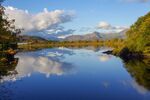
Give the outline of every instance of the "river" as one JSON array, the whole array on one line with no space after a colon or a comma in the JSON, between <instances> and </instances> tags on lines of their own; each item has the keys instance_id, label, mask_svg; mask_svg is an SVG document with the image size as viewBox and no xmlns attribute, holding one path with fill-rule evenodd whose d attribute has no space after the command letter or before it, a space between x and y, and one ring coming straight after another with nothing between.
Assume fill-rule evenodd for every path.
<instances>
[{"instance_id":1,"label":"river","mask_svg":"<svg viewBox=\"0 0 150 100\"><path fill-rule=\"evenodd\" d=\"M15 55L15 58L18 58L18 62L15 66L11 67L11 66L7 67L8 70L4 71L2 66L0 68L0 100L150 100L150 65L143 62L137 61L130 61L126 62L119 58L112 55L103 54L103 51L107 50L107 48L99 48L87 47L85 48L75 48L71 49L67 48L52 48L35 51L21 52ZM2 75L1 73L6 73Z\"/></svg>"}]
</instances>

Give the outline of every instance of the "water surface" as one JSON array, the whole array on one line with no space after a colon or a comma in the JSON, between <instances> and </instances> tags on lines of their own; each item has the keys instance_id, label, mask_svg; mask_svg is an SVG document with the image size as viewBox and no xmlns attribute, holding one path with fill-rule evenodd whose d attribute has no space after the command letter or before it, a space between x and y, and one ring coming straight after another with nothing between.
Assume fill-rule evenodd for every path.
<instances>
[{"instance_id":1,"label":"water surface","mask_svg":"<svg viewBox=\"0 0 150 100\"><path fill-rule=\"evenodd\" d=\"M7 71L4 72L8 73L0 76L0 100L150 100L150 66L142 62L134 61L124 62L120 58L110 55L103 54L102 52L106 50L106 48L96 48L88 47L90 48L73 49L61 48L45 49L37 51L27 52L22 52L18 53L15 57L19 59L17 64L14 68L9 67ZM4 70L0 70L1 74Z\"/></svg>"}]
</instances>

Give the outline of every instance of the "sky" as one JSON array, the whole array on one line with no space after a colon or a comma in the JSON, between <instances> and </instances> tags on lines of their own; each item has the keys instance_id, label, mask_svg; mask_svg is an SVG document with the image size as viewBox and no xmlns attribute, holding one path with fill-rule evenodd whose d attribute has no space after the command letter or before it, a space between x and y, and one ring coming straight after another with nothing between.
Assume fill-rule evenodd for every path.
<instances>
[{"instance_id":1,"label":"sky","mask_svg":"<svg viewBox=\"0 0 150 100\"><path fill-rule=\"evenodd\" d=\"M72 34L86 34L94 31L107 32L118 32L122 30L130 27L139 17L144 15L150 11L150 0L6 0L3 4L6 8L6 13L10 19L15 19L17 23L15 23L18 28L24 28L25 30L24 34L35 34L47 36L47 35L60 36Z\"/></svg>"}]
</instances>

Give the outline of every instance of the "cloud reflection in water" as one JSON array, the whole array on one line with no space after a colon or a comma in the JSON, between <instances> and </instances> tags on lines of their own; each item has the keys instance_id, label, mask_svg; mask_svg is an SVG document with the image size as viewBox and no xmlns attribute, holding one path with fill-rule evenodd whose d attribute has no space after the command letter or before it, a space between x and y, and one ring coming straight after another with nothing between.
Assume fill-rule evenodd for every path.
<instances>
[{"instance_id":1,"label":"cloud reflection in water","mask_svg":"<svg viewBox=\"0 0 150 100\"><path fill-rule=\"evenodd\" d=\"M14 72L17 74L7 75L9 76L4 76L2 80L1 81L1 82L8 81L15 81L24 77L29 77L34 73L38 73L46 75L47 79L50 75L55 75L59 76L71 73L73 73L74 66L70 63L65 62L61 61L59 61L61 60L57 58L60 57L60 52L58 50L56 54L55 51L53 54L52 50L50 53L56 56L49 56L42 54L41 56L41 53L42 51L39 52L36 52L34 55L32 52L32 56L30 53L21 53L16 55L17 58L19 58L19 61L17 66ZM59 55L57 55L58 53Z\"/></svg>"},{"instance_id":2,"label":"cloud reflection in water","mask_svg":"<svg viewBox=\"0 0 150 100\"><path fill-rule=\"evenodd\" d=\"M111 55L110 55L103 54L99 56L99 59L101 62L105 62L111 59Z\"/></svg>"}]
</instances>

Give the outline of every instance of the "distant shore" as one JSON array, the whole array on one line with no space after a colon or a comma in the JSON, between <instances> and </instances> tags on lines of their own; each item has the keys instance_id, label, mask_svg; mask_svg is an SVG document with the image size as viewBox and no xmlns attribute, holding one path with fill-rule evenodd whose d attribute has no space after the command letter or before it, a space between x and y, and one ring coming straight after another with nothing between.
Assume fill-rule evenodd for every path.
<instances>
[{"instance_id":1,"label":"distant shore","mask_svg":"<svg viewBox=\"0 0 150 100\"><path fill-rule=\"evenodd\" d=\"M96 48L99 47L109 47L113 49L111 50L109 50L103 53L115 55L121 57L121 58L130 59L135 59L133 58L140 59L149 59L150 57L150 55L149 54L145 54L140 52L132 52L128 50L128 48L123 47L123 43L124 45L123 41L120 42L119 40L115 41L115 40L111 41L76 41L68 42L70 41L56 42L51 42L39 43L23 44L19 45L18 48L24 50L36 50L46 48L64 47L69 48L74 48L74 47L78 48L91 46Z\"/></svg>"}]
</instances>

